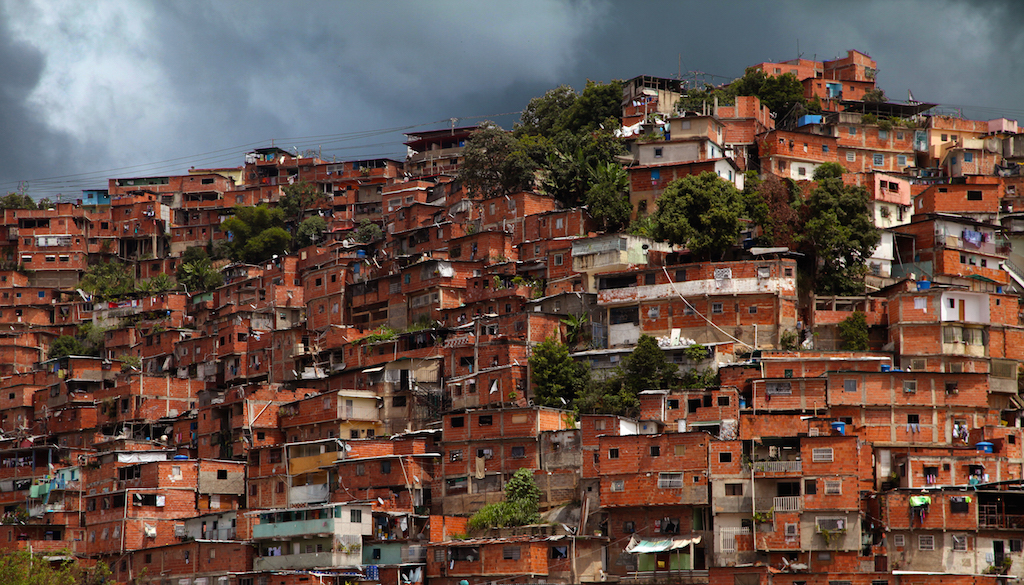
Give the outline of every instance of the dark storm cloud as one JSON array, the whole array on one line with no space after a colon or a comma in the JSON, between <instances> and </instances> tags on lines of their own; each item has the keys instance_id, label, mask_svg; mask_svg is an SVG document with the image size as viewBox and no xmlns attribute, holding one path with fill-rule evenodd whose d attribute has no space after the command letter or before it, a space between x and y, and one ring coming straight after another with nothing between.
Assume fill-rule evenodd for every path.
<instances>
[{"instance_id":1,"label":"dark storm cloud","mask_svg":"<svg viewBox=\"0 0 1024 585\"><path fill-rule=\"evenodd\" d=\"M0 162L0 181L8 189L1 191L14 190L17 186L17 181L27 179L32 176L32 172L47 168L56 168L67 149L67 137L47 129L46 125L27 107L27 99L38 82L44 63L42 54L30 46L14 40L1 19L0 22Z\"/></svg>"},{"instance_id":2,"label":"dark storm cloud","mask_svg":"<svg viewBox=\"0 0 1024 585\"><path fill-rule=\"evenodd\" d=\"M962 107L969 117L1024 117L1024 108L1017 101L1024 75L1024 21L1014 2L877 1L856 3L833 1L625 2L536 0L528 2L115 2L41 1L3 4L0 41L0 120L5 155L0 163L0 189L22 179L107 170L97 177L181 172L189 166L235 166L246 149L273 140L282 148L318 148L340 158L403 154L401 131L356 138L350 134L427 124L436 128L455 116L464 124L522 109L530 99L564 82L580 90L588 79L604 81L647 74L721 83L742 74L745 67L761 61L806 58L829 59L857 48L879 61L879 83L893 99L906 99L909 88L917 99ZM36 183L41 190L71 187L67 184ZM496 119L508 127L516 116Z\"/></svg>"}]
</instances>

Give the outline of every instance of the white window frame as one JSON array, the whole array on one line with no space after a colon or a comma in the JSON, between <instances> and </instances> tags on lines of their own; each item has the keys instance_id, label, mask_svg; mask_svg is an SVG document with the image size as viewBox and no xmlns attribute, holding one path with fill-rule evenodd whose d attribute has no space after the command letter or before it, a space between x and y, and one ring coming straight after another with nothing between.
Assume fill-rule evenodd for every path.
<instances>
[{"instance_id":1,"label":"white window frame","mask_svg":"<svg viewBox=\"0 0 1024 585\"><path fill-rule=\"evenodd\" d=\"M612 480L610 487L610 492L625 492L625 480Z\"/></svg>"},{"instance_id":2,"label":"white window frame","mask_svg":"<svg viewBox=\"0 0 1024 585\"><path fill-rule=\"evenodd\" d=\"M660 472L658 478L658 489L676 489L684 487L684 478L682 472Z\"/></svg>"},{"instance_id":3,"label":"white window frame","mask_svg":"<svg viewBox=\"0 0 1024 585\"><path fill-rule=\"evenodd\" d=\"M832 447L827 447L823 448L812 448L812 462L834 462L834 451Z\"/></svg>"},{"instance_id":4,"label":"white window frame","mask_svg":"<svg viewBox=\"0 0 1024 585\"><path fill-rule=\"evenodd\" d=\"M930 534L919 534L918 537L918 550L925 551L931 551L935 550L935 539L934 535Z\"/></svg>"},{"instance_id":5,"label":"white window frame","mask_svg":"<svg viewBox=\"0 0 1024 585\"><path fill-rule=\"evenodd\" d=\"M824 495L842 495L842 481L838 479L824 479L824 489L823 491Z\"/></svg>"}]
</instances>

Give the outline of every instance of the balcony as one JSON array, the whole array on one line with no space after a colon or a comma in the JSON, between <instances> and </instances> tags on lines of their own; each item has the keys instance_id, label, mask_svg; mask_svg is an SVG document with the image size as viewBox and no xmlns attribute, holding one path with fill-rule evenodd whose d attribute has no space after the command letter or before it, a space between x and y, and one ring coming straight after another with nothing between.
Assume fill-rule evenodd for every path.
<instances>
[{"instance_id":1,"label":"balcony","mask_svg":"<svg viewBox=\"0 0 1024 585\"><path fill-rule=\"evenodd\" d=\"M298 536L335 533L336 524L334 518L327 517L315 519L287 521L264 524L253 525L253 539L280 539Z\"/></svg>"},{"instance_id":2,"label":"balcony","mask_svg":"<svg viewBox=\"0 0 1024 585\"><path fill-rule=\"evenodd\" d=\"M362 553L360 545L352 545L356 552L342 552L338 551L332 552L304 553L275 556L265 556L254 558L253 565L253 571L298 570L326 567L357 567L361 565L362 559Z\"/></svg>"},{"instance_id":3,"label":"balcony","mask_svg":"<svg viewBox=\"0 0 1024 585\"><path fill-rule=\"evenodd\" d=\"M794 461L756 461L751 464L754 473L759 474L799 474L802 470L802 462L798 460Z\"/></svg>"},{"instance_id":4,"label":"balcony","mask_svg":"<svg viewBox=\"0 0 1024 585\"><path fill-rule=\"evenodd\" d=\"M756 503L756 512L766 512L770 510L774 510L774 512L790 513L803 511L803 505L802 496L778 496L778 497L758 499Z\"/></svg>"}]
</instances>

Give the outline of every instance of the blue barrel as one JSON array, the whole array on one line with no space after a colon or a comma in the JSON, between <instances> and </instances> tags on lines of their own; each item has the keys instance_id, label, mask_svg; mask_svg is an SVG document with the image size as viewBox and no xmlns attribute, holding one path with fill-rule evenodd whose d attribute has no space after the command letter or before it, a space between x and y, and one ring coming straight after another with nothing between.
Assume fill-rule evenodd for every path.
<instances>
[{"instance_id":1,"label":"blue barrel","mask_svg":"<svg viewBox=\"0 0 1024 585\"><path fill-rule=\"evenodd\" d=\"M841 435L845 435L845 422L840 421L836 421L831 423L831 428L832 426L833 431Z\"/></svg>"},{"instance_id":2,"label":"blue barrel","mask_svg":"<svg viewBox=\"0 0 1024 585\"><path fill-rule=\"evenodd\" d=\"M887 364L882 364L881 367L881 372L888 372L891 370L891 366Z\"/></svg>"},{"instance_id":3,"label":"blue barrel","mask_svg":"<svg viewBox=\"0 0 1024 585\"><path fill-rule=\"evenodd\" d=\"M994 446L992 442L982 441L984 442L979 442L975 444L976 451L987 453L994 453Z\"/></svg>"}]
</instances>

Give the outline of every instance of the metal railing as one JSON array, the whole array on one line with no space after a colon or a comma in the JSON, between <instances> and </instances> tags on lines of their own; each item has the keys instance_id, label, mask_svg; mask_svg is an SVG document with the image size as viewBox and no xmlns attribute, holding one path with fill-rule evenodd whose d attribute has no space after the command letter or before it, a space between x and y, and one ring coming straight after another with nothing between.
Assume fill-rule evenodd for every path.
<instances>
[{"instance_id":1,"label":"metal railing","mask_svg":"<svg viewBox=\"0 0 1024 585\"><path fill-rule=\"evenodd\" d=\"M801 472L802 468L801 461L756 461L752 463L753 471L757 473L790 473Z\"/></svg>"}]
</instances>

